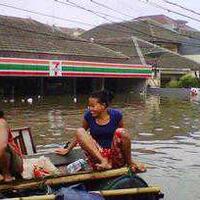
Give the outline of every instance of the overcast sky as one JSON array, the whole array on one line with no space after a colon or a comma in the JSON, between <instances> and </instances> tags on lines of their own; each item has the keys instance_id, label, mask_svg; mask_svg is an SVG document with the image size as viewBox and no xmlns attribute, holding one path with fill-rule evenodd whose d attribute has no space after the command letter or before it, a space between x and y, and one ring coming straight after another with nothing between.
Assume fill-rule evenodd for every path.
<instances>
[{"instance_id":1,"label":"overcast sky","mask_svg":"<svg viewBox=\"0 0 200 200\"><path fill-rule=\"evenodd\" d=\"M72 2L89 10L96 12L97 15L94 14L76 7L73 7L60 2L68 2L65 0L0 0L0 11L1 15L13 16L26 18L30 18L34 19L43 23L65 27L78 27L86 29L89 29L100 24L104 23L128 20L141 16L150 15L160 14L164 14L175 19L180 19L188 21L188 25L200 30L200 5L199 0L168 0L168 1L176 3L194 11L198 13L196 14L190 12L175 6L163 2L167 0L93 0L94 2L90 0L67 0ZM146 2L153 2L160 6L164 7L173 11L178 12L196 19L196 20L187 18L171 12L168 12L151 4ZM3 6L2 4L11 6L31 11L36 12L42 13L46 15L54 16L56 18L42 16L37 14L32 13ZM99 2L119 12L118 13L102 7L94 3L95 2ZM74 20L80 22L71 22L67 20ZM63 18L63 20L55 19L57 18ZM104 16L102 18L96 15Z\"/></svg>"}]
</instances>

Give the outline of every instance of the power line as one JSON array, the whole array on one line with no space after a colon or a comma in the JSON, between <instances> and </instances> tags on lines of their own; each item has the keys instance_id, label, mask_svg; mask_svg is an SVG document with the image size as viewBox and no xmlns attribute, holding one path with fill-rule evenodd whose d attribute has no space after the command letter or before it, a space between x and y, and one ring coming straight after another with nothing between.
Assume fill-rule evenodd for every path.
<instances>
[{"instance_id":1,"label":"power line","mask_svg":"<svg viewBox=\"0 0 200 200\"><path fill-rule=\"evenodd\" d=\"M43 33L31 30L26 30L28 29L24 30L23 28L23 31L26 31L31 32L36 34L40 34L53 37L56 38L63 39L70 41L86 42L89 42L87 41L86 41L78 39L70 39L62 36L62 38L59 35L59 37L57 36L45 33ZM105 43L100 43L106 45L110 45L123 46L123 44L119 44L119 42L115 43L107 43L103 42ZM109 30L113 32L114 31L116 30L110 29L108 27L104 27L104 28ZM190 43L186 43L184 44L189 44L193 46L195 45ZM19 9L22 10L28 12L30 11L23 9ZM120 31L126 33L130 33L125 31L120 30ZM18 9L18 8L12 6L12 8ZM16 29L18 27L11 27ZM0 24L3 25L5 26L5 24ZM33 12L35 11L31 11L29 12ZM42 14L43 16L43 13L39 13ZM129 27L128 27L129 29L131 28ZM50 16L53 17L55 16ZM118 28L117 30L119 31ZM22 30L21 28L20 30ZM165 41L167 41L166 39ZM37 13L38 15L38 12Z\"/></svg>"},{"instance_id":2,"label":"power line","mask_svg":"<svg viewBox=\"0 0 200 200\"><path fill-rule=\"evenodd\" d=\"M71 39L63 37L64 36L55 36L47 33L34 31L33 30L29 30L21 28L15 27L16 26L11 26L0 23L1 26L3 26L16 29L18 30L25 31L36 34L39 34L45 36L49 36L57 39L61 39L69 41L78 42L88 43L88 41L86 40ZM98 42L94 44L109 45L116 45L116 43L108 43ZM126 45L122 44L124 45L118 45L121 46L126 47L130 47L130 45ZM138 57L138 55L136 55L132 54L131 57ZM24 38L24 35L20 36L23 38ZM8 35L7 33L6 36ZM151 48L153 47L148 47ZM14 36L16 36L15 34ZM147 46L146 48L148 48ZM123 53L122 51L121 53Z\"/></svg>"},{"instance_id":3,"label":"power line","mask_svg":"<svg viewBox=\"0 0 200 200\"><path fill-rule=\"evenodd\" d=\"M118 11L113 9L106 5L102 3L100 3L96 1L92 0L90 0L91 2L96 4L100 6L108 9L118 13ZM193 39L191 38L196 39L200 39L195 37L190 36L187 34L179 33L179 35L180 35ZM151 26L161 28L159 29L163 29L164 28L158 25L154 24L151 23ZM132 18L135 18L133 16L127 15L121 12L119 13L125 16L128 16Z\"/></svg>"},{"instance_id":4,"label":"power line","mask_svg":"<svg viewBox=\"0 0 200 200\"><path fill-rule=\"evenodd\" d=\"M85 23L83 22L76 21L63 18L61 18L49 15L34 11L23 9L16 7L4 4L2 4L0 3L1 6L3 6L19 10L32 13L35 14L36 14L49 17L53 18L60 19L67 21L79 23L93 26L95 25ZM104 27L107 29L111 31L116 31L112 29L107 28L109 27ZM120 31L125 33L129 33L130 32L120 30ZM33 31L31 30L25 30L31 32L33 33ZM80 41L76 39L77 40L70 40L73 41ZM76 7L78 6L74 5L72 6ZM52 35L47 35L50 36L52 37ZM41 33L37 32L40 34L43 34ZM34 33L36 33L35 31ZM82 43L82 40L81 41Z\"/></svg>"},{"instance_id":5,"label":"power line","mask_svg":"<svg viewBox=\"0 0 200 200\"><path fill-rule=\"evenodd\" d=\"M200 20L192 17L185 14L180 13L176 11L171 10L156 3L149 0L144 1L142 0L138 0L141 2L149 4L153 6L161 9L167 11L167 12L176 14L181 16L184 17L191 19L195 21L200 22Z\"/></svg>"},{"instance_id":6,"label":"power line","mask_svg":"<svg viewBox=\"0 0 200 200\"><path fill-rule=\"evenodd\" d=\"M34 11L32 11L15 7L13 6L2 4L0 3L1 6L3 6L16 9L23 11L29 12L31 13L40 15L57 19L61 20L68 21L76 23L83 24L91 26L94 26L90 24L74 20L71 20L59 17L53 16L46 14ZM36 34L40 34L46 36L48 36L61 39L67 40L69 41L84 42L88 43L88 41L77 39L72 39L66 38L63 36L57 36L41 32L33 31L34 30L20 29L21 28L6 25L7 27L11 27L16 29L25 31L30 32ZM115 43L107 43L99 42L96 44L107 45L113 45L126 47L130 47L130 45L119 44L119 42ZM129 57L138 57L138 55L132 55ZM152 47L144 47L147 48L154 48ZM3 26L5 26L5 24L0 24ZM124 32L128 33L129 32L123 31L120 32ZM110 29L110 31L114 31L112 30ZM76 5L73 6L77 7ZM108 27L105 28L109 29ZM101 17L103 17L102 15Z\"/></svg>"},{"instance_id":7,"label":"power line","mask_svg":"<svg viewBox=\"0 0 200 200\"><path fill-rule=\"evenodd\" d=\"M94 0L89 0L93 3L95 3L95 4L108 9L117 13L119 13L125 16L129 16L130 18L134 18L134 17L123 13L116 10L102 3L100 3ZM192 39L193 38L194 39L198 39L199 41L199 38L194 37L190 36L187 34L180 33L178 34ZM158 25L154 24L151 23L151 26L161 28L159 29L163 29L164 28Z\"/></svg>"},{"instance_id":8,"label":"power line","mask_svg":"<svg viewBox=\"0 0 200 200\"><path fill-rule=\"evenodd\" d=\"M93 14L99 17L104 19L105 20L110 22L111 23L115 23L115 22L109 19L104 16L100 15L96 12L92 10L86 8L75 3L68 0L66 0L67 2L68 3L64 2L63 2L56 0L55 1L57 2L65 5L69 5L74 7L74 6L80 9L84 10ZM141 33L149 36L151 37L153 36L146 33L136 29L134 29L123 24L118 24L122 27L124 27L131 30L134 30ZM159 39L161 39L160 37ZM162 39L164 39L163 37Z\"/></svg>"},{"instance_id":9,"label":"power line","mask_svg":"<svg viewBox=\"0 0 200 200\"><path fill-rule=\"evenodd\" d=\"M94 0L91 0L89 1L97 5L107 9L115 12L119 14L123 15L127 17L134 18L131 16L126 14L112 8L102 3L100 3Z\"/></svg>"},{"instance_id":10,"label":"power line","mask_svg":"<svg viewBox=\"0 0 200 200\"><path fill-rule=\"evenodd\" d=\"M56 19L65 21L69 22L78 23L76 24L81 24L93 27L94 25L80 21L69 19L64 18L60 17L57 17L52 15L46 14L40 12L24 9L20 8L6 4L4 4L0 3L0 7L1 6L14 9L30 13L38 15L47 17Z\"/></svg>"},{"instance_id":11,"label":"power line","mask_svg":"<svg viewBox=\"0 0 200 200\"><path fill-rule=\"evenodd\" d=\"M190 12L197 15L200 15L200 13L197 12L191 9L185 7L177 3L172 2L167 0L161 0L167 3L168 4L173 5L182 9Z\"/></svg>"},{"instance_id":12,"label":"power line","mask_svg":"<svg viewBox=\"0 0 200 200\"><path fill-rule=\"evenodd\" d=\"M101 18L103 18L103 19L112 23L113 23L115 22L109 19L104 16L101 15L105 13L96 12L94 11L79 5L75 3L68 0L65 1L67 2L62 2L58 0L55 0L55 1L64 5L66 5L78 8L84 10L93 14ZM123 27L124 27L130 30L134 30L141 33L145 35L147 35L153 38L153 36L139 30L135 29L133 29L125 25L121 24L119 25ZM161 39L165 39L167 41L165 38L158 38ZM113 16L109 16L112 17L113 19ZM167 40L170 41L172 40ZM127 33L129 33L128 31ZM154 38L156 38L155 36Z\"/></svg>"},{"instance_id":13,"label":"power line","mask_svg":"<svg viewBox=\"0 0 200 200\"><path fill-rule=\"evenodd\" d=\"M37 34L50 37L59 39L63 39L76 42L88 42L87 40L75 38L70 38L70 39L66 37L65 38L66 34L60 31L58 32L61 34L62 34L62 36L60 35L56 35L50 34L46 32L40 32L30 29L26 29L19 27L14 26L6 24L0 22L0 25L6 27L12 28L18 30L27 32L35 34ZM24 35L21 37L25 37Z\"/></svg>"},{"instance_id":14,"label":"power line","mask_svg":"<svg viewBox=\"0 0 200 200\"><path fill-rule=\"evenodd\" d=\"M25 31L36 34L44 35L45 36L49 36L57 39L61 39L69 41L73 41L78 42L88 43L88 41L87 40L73 39L66 38L63 36L57 36L42 32L38 32L33 30L29 30L13 26L8 25L1 23L0 24L2 26L3 26L16 29L18 30ZM94 44L109 45L116 45L117 47L116 43L106 43L98 42ZM127 57L131 58L139 58L139 56L134 54L132 54ZM145 47L146 49L150 48L149 49L157 48L153 46L151 47ZM123 47L130 47L130 44L125 46L123 42ZM166 53L170 53L169 49L168 51L167 49ZM172 56L166 55L168 56L166 57L173 57L176 55ZM122 51L120 52L123 54L125 54ZM24 34L23 36L20 36L24 38ZM122 45L120 45L117 43L120 47ZM109 49L115 51L117 50ZM182 55L177 54L180 56ZM156 47L159 48L159 47L160 46ZM173 53L172 51L171 53Z\"/></svg>"},{"instance_id":15,"label":"power line","mask_svg":"<svg viewBox=\"0 0 200 200\"><path fill-rule=\"evenodd\" d=\"M40 32L28 29L25 29L20 27L16 27L11 25L0 23L1 26L12 28L17 30L24 31L35 34L37 34L50 37L54 38L59 39L65 40L73 42L78 42L87 43L87 44L89 43L88 40L83 40L83 39L81 40L77 38L76 39L70 38L70 39L63 36L59 36L50 34L44 32ZM25 36L23 35L20 37L24 38ZM108 43L104 43L105 46L107 44L108 46ZM8 36L8 34L4 35L7 36ZM15 37L17 36L13 34ZM137 57L136 54L135 57ZM94 42L93 44L95 44Z\"/></svg>"},{"instance_id":16,"label":"power line","mask_svg":"<svg viewBox=\"0 0 200 200\"><path fill-rule=\"evenodd\" d=\"M5 4L0 3L0 5L6 7L22 11L30 13L39 15L52 18L62 20L69 22L71 22L79 24L87 25L93 27L98 26L95 24L91 24L80 21L73 20L59 17L54 16L46 14L39 12L34 11L20 8ZM129 32L123 31L120 32L128 33ZM105 28L108 29L110 28Z\"/></svg>"},{"instance_id":17,"label":"power line","mask_svg":"<svg viewBox=\"0 0 200 200\"><path fill-rule=\"evenodd\" d=\"M63 2L56 0L55 0L56 2L61 3L65 5L72 5L80 9L84 10L93 14L104 19L104 20L108 21L112 23L114 23L113 21L108 19L104 16L99 15L98 13L92 10L86 8L75 3L68 0L65 0L68 2L66 3L67 2ZM151 37L153 36L146 33L141 31L134 28L134 29L123 24L118 24L121 26L131 30L134 30L141 33L149 36ZM158 38L161 39L165 39L163 38ZM71 3L72 4L69 4L67 3Z\"/></svg>"},{"instance_id":18,"label":"power line","mask_svg":"<svg viewBox=\"0 0 200 200\"><path fill-rule=\"evenodd\" d=\"M86 11L96 15L99 17L100 17L106 20L107 21L111 22L112 23L116 23L114 22L113 21L109 19L104 16L103 17L95 12L95 11L88 9L75 3L68 0L65 0L68 2L66 3L67 2L63 2L56 0L54 1L61 3L65 5L69 5L73 4L72 5L78 8ZM168 40L165 38L160 37L156 36L153 36L147 33L142 31L135 28L130 27L125 25L126 24L122 24L118 23L119 26L124 27L127 29L141 33L148 36L149 37L151 37L153 39L161 39L166 42L173 42L172 40ZM194 43L188 43L181 41L182 43L186 44L190 44L192 46L197 45ZM72 4L67 4L70 3Z\"/></svg>"},{"instance_id":19,"label":"power line","mask_svg":"<svg viewBox=\"0 0 200 200\"><path fill-rule=\"evenodd\" d=\"M125 19L118 17L115 16L115 17L109 14L98 11L94 11L96 12L92 14L99 13L97 14L103 15L107 17L114 18L118 20L122 20L122 21ZM88 9L84 8L86 7L79 6L79 8L81 8L86 11L90 12L94 12L92 10ZM77 7L77 4L73 2L71 2L68 0L66 0L67 2L75 7ZM59 1L57 0L56 0L54 1Z\"/></svg>"},{"instance_id":20,"label":"power line","mask_svg":"<svg viewBox=\"0 0 200 200\"><path fill-rule=\"evenodd\" d=\"M10 8L19 10L27 12L34 14L40 15L43 16L52 18L62 20L76 23L81 24L82 24L93 27L97 25L93 24L91 24L79 21L73 20L68 19L54 16L46 14L39 12L34 11L20 8L5 4L0 3L1 6L8 7ZM200 39L199 38L195 38L184 34L181 34L181 35L192 38L196 39ZM69 4L70 6L77 7L77 5L72 4L74 5ZM120 32L128 33L130 32L125 32L127 31L120 30ZM112 32L113 30L107 27L103 27L106 29L110 29ZM160 26L157 26L153 24L150 25L155 26L161 28ZM90 12L92 11L90 10L86 10ZM100 5L104 6L104 4L102 4ZM58 3L62 3L64 2L60 2ZM80 8L83 9L83 7Z\"/></svg>"},{"instance_id":21,"label":"power line","mask_svg":"<svg viewBox=\"0 0 200 200\"><path fill-rule=\"evenodd\" d=\"M67 0L66 1L68 2L63 2L56 0L55 1L64 5L66 5L77 8L84 10L93 14L97 16L102 18L103 19L107 21L107 17L106 19L105 14L101 15L103 14L101 13L94 12L94 11L81 6L73 2L71 2Z\"/></svg>"},{"instance_id":22,"label":"power line","mask_svg":"<svg viewBox=\"0 0 200 200\"><path fill-rule=\"evenodd\" d=\"M28 32L34 34L38 34L44 36L52 37L53 38L65 40L73 42L78 42L89 43L89 41L87 40L75 38L76 39L71 38L67 38L64 36L53 35L48 33L35 31L30 29L26 29L19 27L14 26L6 24L4 24L0 22L0 25L6 27L22 31ZM121 46L125 47L129 47L128 45L124 45L124 43L120 44L119 42L115 43L98 42L98 44L111 45ZM17 35L10 33L6 33L5 36L12 36L19 37L23 38L26 36L22 35L21 36L19 35L17 36ZM2 33L1 35L3 35Z\"/></svg>"},{"instance_id":23,"label":"power line","mask_svg":"<svg viewBox=\"0 0 200 200\"><path fill-rule=\"evenodd\" d=\"M107 9L108 9L117 13L119 13L125 16L127 16L131 18L133 18L133 16L128 15L124 13L118 11L102 3L100 3L94 0L89 0L93 3L95 3L95 4ZM173 11L169 9L165 8L161 6L159 8L165 9L169 12L175 12L173 13L178 14L182 16L187 17L189 18L197 21L200 22L200 20L189 16L181 13L179 13L175 11ZM178 4L170 2L171 1L165 0L161 0L167 3L181 7L183 9L187 10L196 14L200 15L200 13L198 13L190 9L188 9ZM149 0L146 0L147 3L149 3ZM155 6L159 6L158 4L154 3L155 4L157 5ZM142 1L142 2L144 1L140 0L138 1Z\"/></svg>"},{"instance_id":24,"label":"power line","mask_svg":"<svg viewBox=\"0 0 200 200\"><path fill-rule=\"evenodd\" d=\"M58 0L53 0L55 1L62 4L71 6L72 7L78 8L91 13L97 16L102 18L107 21L109 20L105 17L107 17L114 18L118 20L123 20L121 21L125 20L123 18L115 17L106 13L105 13L98 11L94 11L90 9L84 7L80 5L75 3L68 0L65 1L67 2L63 2Z\"/></svg>"}]
</instances>

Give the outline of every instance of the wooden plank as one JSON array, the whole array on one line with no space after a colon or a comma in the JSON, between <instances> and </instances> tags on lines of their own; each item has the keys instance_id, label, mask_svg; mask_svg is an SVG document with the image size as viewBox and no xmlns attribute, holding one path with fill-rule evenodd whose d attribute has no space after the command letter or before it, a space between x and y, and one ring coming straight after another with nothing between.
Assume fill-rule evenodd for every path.
<instances>
[{"instance_id":1,"label":"wooden plank","mask_svg":"<svg viewBox=\"0 0 200 200\"><path fill-rule=\"evenodd\" d=\"M28 127L23 127L19 128L11 129L11 133L12 133L14 140L17 145L19 145L19 146L21 150L24 155L31 154L32 154L36 153L36 149L31 132L31 129Z\"/></svg>"}]
</instances>

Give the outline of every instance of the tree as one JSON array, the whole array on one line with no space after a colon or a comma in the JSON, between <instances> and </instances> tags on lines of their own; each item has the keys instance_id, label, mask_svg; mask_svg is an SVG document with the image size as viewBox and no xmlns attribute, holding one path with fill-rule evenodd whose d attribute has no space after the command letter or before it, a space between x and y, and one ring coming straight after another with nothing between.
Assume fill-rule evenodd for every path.
<instances>
[{"instance_id":1,"label":"tree","mask_svg":"<svg viewBox=\"0 0 200 200\"><path fill-rule=\"evenodd\" d=\"M195 87L199 87L199 80L195 77L191 75L185 75L181 77L179 81L180 86L186 88Z\"/></svg>"}]
</instances>

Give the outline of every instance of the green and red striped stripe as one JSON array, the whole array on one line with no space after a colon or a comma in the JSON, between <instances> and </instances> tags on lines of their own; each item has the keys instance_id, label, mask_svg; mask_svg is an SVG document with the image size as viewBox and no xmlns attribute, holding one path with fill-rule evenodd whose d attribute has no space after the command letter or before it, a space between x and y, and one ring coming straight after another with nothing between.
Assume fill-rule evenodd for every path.
<instances>
[{"instance_id":1,"label":"green and red striped stripe","mask_svg":"<svg viewBox=\"0 0 200 200\"><path fill-rule=\"evenodd\" d=\"M59 62L62 67L62 76L67 77L103 77L126 78L151 78L152 70L151 66L137 65L124 64L106 63L91 62L71 61L63 61L49 60L29 59L7 58L0 58L0 76L50 76L50 63L55 62Z\"/></svg>"}]
</instances>

